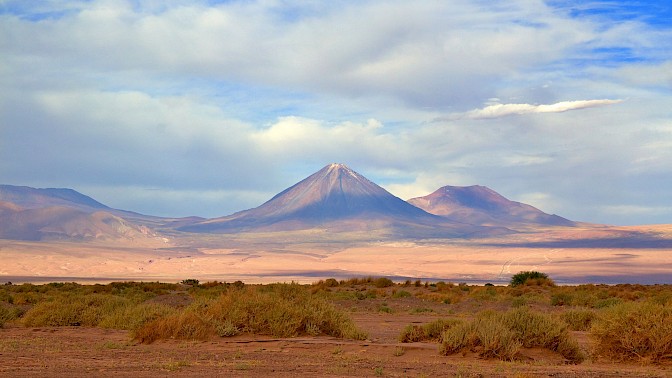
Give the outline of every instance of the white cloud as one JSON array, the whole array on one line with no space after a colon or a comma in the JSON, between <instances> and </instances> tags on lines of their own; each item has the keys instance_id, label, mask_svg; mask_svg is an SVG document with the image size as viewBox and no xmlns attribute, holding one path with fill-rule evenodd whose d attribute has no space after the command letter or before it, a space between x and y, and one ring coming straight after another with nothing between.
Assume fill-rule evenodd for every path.
<instances>
[{"instance_id":1,"label":"white cloud","mask_svg":"<svg viewBox=\"0 0 672 378\"><path fill-rule=\"evenodd\" d=\"M622 100L599 99L601 100L586 100L566 101L545 105L521 104L493 104L481 109L476 109L463 113L453 114L447 117L439 118L451 120L465 118L470 119L487 119L504 117L514 115L519 115L541 113L558 113L570 111L597 107L611 105L620 103Z\"/></svg>"}]
</instances>

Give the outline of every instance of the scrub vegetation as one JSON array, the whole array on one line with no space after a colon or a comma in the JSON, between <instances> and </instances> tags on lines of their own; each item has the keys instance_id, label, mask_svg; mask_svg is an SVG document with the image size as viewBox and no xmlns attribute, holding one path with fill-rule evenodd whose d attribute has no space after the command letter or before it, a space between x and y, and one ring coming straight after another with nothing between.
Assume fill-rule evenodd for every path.
<instances>
[{"instance_id":1,"label":"scrub vegetation","mask_svg":"<svg viewBox=\"0 0 672 378\"><path fill-rule=\"evenodd\" d=\"M162 339L199 340L246 335L264 335L281 338L326 336L354 340L366 340L369 336L366 329L357 326L352 314L366 312L381 317L408 316L431 320L398 328L398 343L434 343L441 355L461 354L508 361L524 360L525 350L537 348L557 355L567 363L579 364L586 360L659 364L672 362L672 285L595 285L557 286L547 275L521 271L507 286L471 285L464 283L409 281L396 283L388 278L367 277L344 280L328 279L305 285L293 283L250 285L240 282L201 282L188 278L179 283L139 282L117 282L105 285L83 285L72 283L0 285L0 327L92 327L126 330L135 342L152 343Z\"/></svg>"}]
</instances>

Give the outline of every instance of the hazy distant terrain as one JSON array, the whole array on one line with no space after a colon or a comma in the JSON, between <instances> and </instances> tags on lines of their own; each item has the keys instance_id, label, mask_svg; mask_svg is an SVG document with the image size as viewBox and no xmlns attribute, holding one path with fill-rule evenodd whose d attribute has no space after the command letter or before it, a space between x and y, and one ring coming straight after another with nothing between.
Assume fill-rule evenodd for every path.
<instances>
[{"instance_id":1,"label":"hazy distant terrain","mask_svg":"<svg viewBox=\"0 0 672 378\"><path fill-rule=\"evenodd\" d=\"M110 208L89 197L68 189L42 189L0 185L0 280L36 280L40 278L76 280L80 278L171 280L188 278L266 282L282 280L312 281L319 278L379 275L401 278L430 278L479 282L484 281L505 282L511 274L521 270L538 269L549 273L559 282L667 282L672 266L672 225L617 227L575 222L505 198L489 188L480 186L462 187L445 186L426 196L404 201L342 164L330 164L256 208L217 218L161 218Z\"/></svg>"}]
</instances>

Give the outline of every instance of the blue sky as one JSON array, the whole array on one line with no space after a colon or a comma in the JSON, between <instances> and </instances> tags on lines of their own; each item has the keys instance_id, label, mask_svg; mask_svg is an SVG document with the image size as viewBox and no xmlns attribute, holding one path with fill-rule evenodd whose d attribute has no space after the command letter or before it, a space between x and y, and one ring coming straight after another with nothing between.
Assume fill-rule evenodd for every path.
<instances>
[{"instance_id":1,"label":"blue sky","mask_svg":"<svg viewBox=\"0 0 672 378\"><path fill-rule=\"evenodd\" d=\"M26 1L0 0L0 183L73 188L114 207L165 216L219 216L256 206L330 162L343 162L403 199L427 194L445 185L485 185L506 196L575 220L614 224L672 223L672 39L672 6L655 1L416 1L289 2L276 0L254 1L125 1Z\"/></svg>"}]
</instances>

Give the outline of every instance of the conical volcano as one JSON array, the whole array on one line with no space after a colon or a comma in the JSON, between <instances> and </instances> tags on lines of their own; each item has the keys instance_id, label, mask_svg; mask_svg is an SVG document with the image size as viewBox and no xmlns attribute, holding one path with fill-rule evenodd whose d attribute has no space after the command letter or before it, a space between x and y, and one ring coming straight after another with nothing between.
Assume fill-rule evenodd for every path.
<instances>
[{"instance_id":1,"label":"conical volcano","mask_svg":"<svg viewBox=\"0 0 672 378\"><path fill-rule=\"evenodd\" d=\"M410 199L408 202L432 214L443 216L456 221L479 225L500 226L510 227L519 224L558 226L575 226L574 222L556 215L547 214L532 206L522 203L509 200L486 186L473 185L464 187L454 186L445 186L426 196Z\"/></svg>"},{"instance_id":2,"label":"conical volcano","mask_svg":"<svg viewBox=\"0 0 672 378\"><path fill-rule=\"evenodd\" d=\"M431 215L405 202L346 166L342 164L330 164L302 181L280 193L258 208L251 210L251 214L259 217L284 218L288 217L319 222L360 216L383 215L393 215L410 217L433 218Z\"/></svg>"},{"instance_id":3,"label":"conical volcano","mask_svg":"<svg viewBox=\"0 0 672 378\"><path fill-rule=\"evenodd\" d=\"M342 164L330 164L305 179L281 192L259 207L241 212L225 217L213 219L180 228L180 230L194 232L220 232L224 233L245 232L285 231L307 229L322 229L330 231L351 231L384 230L394 235L451 236L477 232L472 225L459 224L458 230L455 223L443 218L426 212L404 201Z\"/></svg>"}]
</instances>

